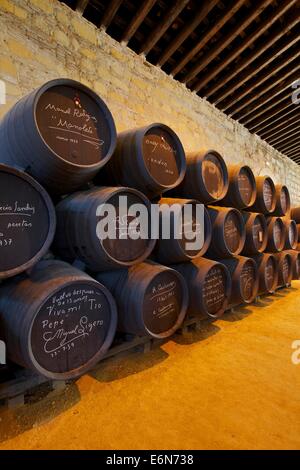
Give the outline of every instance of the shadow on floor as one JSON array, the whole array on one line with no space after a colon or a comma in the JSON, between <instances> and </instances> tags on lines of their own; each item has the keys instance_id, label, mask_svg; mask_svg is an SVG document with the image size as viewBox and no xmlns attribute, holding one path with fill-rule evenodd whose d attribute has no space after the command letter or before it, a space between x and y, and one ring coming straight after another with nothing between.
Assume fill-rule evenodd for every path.
<instances>
[{"instance_id":1,"label":"shadow on floor","mask_svg":"<svg viewBox=\"0 0 300 470\"><path fill-rule=\"evenodd\" d=\"M229 322L234 322L242 320L252 314L254 312L247 306L239 306L241 307L236 307L232 310L225 313L221 318L221 320Z\"/></svg>"},{"instance_id":2,"label":"shadow on floor","mask_svg":"<svg viewBox=\"0 0 300 470\"><path fill-rule=\"evenodd\" d=\"M4 442L46 422L50 421L63 412L75 405L80 399L80 394L78 389L76 383L72 383L63 390L50 392L40 386L38 393L34 391L27 398L24 406L12 409L5 406L0 407L0 442Z\"/></svg>"},{"instance_id":3,"label":"shadow on floor","mask_svg":"<svg viewBox=\"0 0 300 470\"><path fill-rule=\"evenodd\" d=\"M220 331L220 328L212 322L204 320L201 324L200 329L192 329L187 332L183 334L177 333L172 337L172 341L178 344L185 345L196 343L206 339L216 334Z\"/></svg>"},{"instance_id":4,"label":"shadow on floor","mask_svg":"<svg viewBox=\"0 0 300 470\"><path fill-rule=\"evenodd\" d=\"M97 369L88 374L99 382L110 382L121 379L153 367L168 358L169 355L162 349L154 346L154 349L148 352L131 351L123 353L105 360L97 366Z\"/></svg>"}]
</instances>

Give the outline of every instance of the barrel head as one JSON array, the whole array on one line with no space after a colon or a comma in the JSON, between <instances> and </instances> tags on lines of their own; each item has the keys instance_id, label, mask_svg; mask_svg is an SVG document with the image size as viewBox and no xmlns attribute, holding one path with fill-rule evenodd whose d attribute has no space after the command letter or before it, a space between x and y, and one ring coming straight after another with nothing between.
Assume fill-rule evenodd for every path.
<instances>
[{"instance_id":1,"label":"barrel head","mask_svg":"<svg viewBox=\"0 0 300 470\"><path fill-rule=\"evenodd\" d=\"M203 285L203 301L205 310L209 315L213 316L217 316L223 312L227 297L227 280L223 266L218 265L212 267L208 272L205 278Z\"/></svg>"},{"instance_id":2,"label":"barrel head","mask_svg":"<svg viewBox=\"0 0 300 470\"><path fill-rule=\"evenodd\" d=\"M265 226L259 216L257 216L253 224L252 229L253 236L253 240L255 247L258 252L262 249L265 244Z\"/></svg>"},{"instance_id":3,"label":"barrel head","mask_svg":"<svg viewBox=\"0 0 300 470\"><path fill-rule=\"evenodd\" d=\"M30 267L30 263L34 261L36 256L42 255L48 248L53 238L55 226L55 216L50 199L38 184L34 180L18 170L13 169L0 165L0 278L10 277Z\"/></svg>"},{"instance_id":4,"label":"barrel head","mask_svg":"<svg viewBox=\"0 0 300 470\"><path fill-rule=\"evenodd\" d=\"M242 299L246 302L251 302L253 298L257 293L257 272L255 263L251 260L247 260L244 264L241 271L240 279L241 293Z\"/></svg>"},{"instance_id":5,"label":"barrel head","mask_svg":"<svg viewBox=\"0 0 300 470\"><path fill-rule=\"evenodd\" d=\"M132 239L130 236L130 231L135 230L139 233L145 228L140 226L138 219L134 219L134 217L128 216L123 217L120 215L119 204L119 197L126 196L129 209L134 204L142 204L145 208L145 201L136 193L132 193L128 191L124 190L124 192L119 192L108 199L107 202L115 207L116 211L116 218L114 221L116 229L116 240L109 237L101 241L102 246L111 259L125 264L134 262L140 258L144 258L151 244L153 247L153 242L147 233L147 238L142 238ZM150 227L150 215L149 213L148 223L148 227Z\"/></svg>"},{"instance_id":6,"label":"barrel head","mask_svg":"<svg viewBox=\"0 0 300 470\"><path fill-rule=\"evenodd\" d=\"M232 253L237 253L239 249L241 242L242 235L241 230L241 222L238 214L232 211L233 212L229 212L224 223L224 237L228 250Z\"/></svg>"},{"instance_id":7,"label":"barrel head","mask_svg":"<svg viewBox=\"0 0 300 470\"><path fill-rule=\"evenodd\" d=\"M274 189L271 183L268 179L265 179L263 186L262 194L265 206L268 211L271 211L273 207L274 203Z\"/></svg>"},{"instance_id":8,"label":"barrel head","mask_svg":"<svg viewBox=\"0 0 300 470\"><path fill-rule=\"evenodd\" d=\"M164 186L173 186L178 181L181 170L177 155L179 151L177 147L176 142L172 134L168 132L165 128L157 127L151 127L145 134L143 138L142 148L143 152L143 157L148 171L154 179Z\"/></svg>"},{"instance_id":9,"label":"barrel head","mask_svg":"<svg viewBox=\"0 0 300 470\"><path fill-rule=\"evenodd\" d=\"M182 316L184 296L183 287L182 283L177 275L173 271L169 270L157 274L149 284L146 290L143 303L143 318L146 329L153 335L163 335L170 331L178 323L180 315Z\"/></svg>"},{"instance_id":10,"label":"barrel head","mask_svg":"<svg viewBox=\"0 0 300 470\"><path fill-rule=\"evenodd\" d=\"M205 157L202 163L202 175L206 189L213 199L217 200L224 196L224 183L227 179L227 175L224 175L223 167L219 159L216 155L212 153L208 153Z\"/></svg>"},{"instance_id":11,"label":"barrel head","mask_svg":"<svg viewBox=\"0 0 300 470\"><path fill-rule=\"evenodd\" d=\"M277 279L277 268L276 261L273 257L269 257L269 259L267 260L265 265L264 276L266 288L268 292L272 292L274 290L276 281Z\"/></svg>"},{"instance_id":12,"label":"barrel head","mask_svg":"<svg viewBox=\"0 0 300 470\"><path fill-rule=\"evenodd\" d=\"M100 357L102 348L107 340L112 321L111 306L102 290L93 283L79 281L60 288L46 299L37 312L32 322L29 343L31 354L31 359L36 369L45 375L61 374L68 378L79 375L88 369Z\"/></svg>"},{"instance_id":13,"label":"barrel head","mask_svg":"<svg viewBox=\"0 0 300 470\"><path fill-rule=\"evenodd\" d=\"M70 85L59 85L50 87L41 94L36 105L36 120L39 132L47 146L62 159L76 165L86 166L97 165L100 161L106 157L111 146L113 135L107 108L101 100L90 94L81 87L78 87Z\"/></svg>"},{"instance_id":14,"label":"barrel head","mask_svg":"<svg viewBox=\"0 0 300 470\"><path fill-rule=\"evenodd\" d=\"M248 205L249 206L253 198L254 186L254 180L253 175L251 175L247 168L243 167L240 171L238 175L238 183L239 193L243 202L247 208Z\"/></svg>"}]
</instances>

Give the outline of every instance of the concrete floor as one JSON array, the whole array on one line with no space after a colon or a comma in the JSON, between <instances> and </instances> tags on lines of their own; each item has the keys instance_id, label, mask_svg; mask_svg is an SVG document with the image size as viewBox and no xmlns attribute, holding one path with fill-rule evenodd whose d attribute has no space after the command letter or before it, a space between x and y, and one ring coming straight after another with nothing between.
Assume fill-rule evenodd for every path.
<instances>
[{"instance_id":1,"label":"concrete floor","mask_svg":"<svg viewBox=\"0 0 300 470\"><path fill-rule=\"evenodd\" d=\"M240 309L233 314L228 314L214 324L206 325L202 331L176 337L161 347L147 354L135 353L105 361L95 376L86 375L62 392L53 392L40 400L13 411L4 408L0 408L0 449L246 449L300 449L300 365L294 365L291 360L292 342L300 338L300 282L296 281L291 289L277 292L274 296L266 297L258 305Z\"/></svg>"}]
</instances>

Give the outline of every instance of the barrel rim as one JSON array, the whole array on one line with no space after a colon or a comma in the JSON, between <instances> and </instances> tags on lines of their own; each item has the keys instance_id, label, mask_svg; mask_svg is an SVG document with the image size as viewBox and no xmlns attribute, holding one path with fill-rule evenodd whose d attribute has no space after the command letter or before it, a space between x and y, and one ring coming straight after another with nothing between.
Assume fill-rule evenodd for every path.
<instances>
[{"instance_id":1,"label":"barrel rim","mask_svg":"<svg viewBox=\"0 0 300 470\"><path fill-rule=\"evenodd\" d=\"M167 271L171 271L172 274L179 279L182 291L182 303L180 312L174 325L168 330L161 333L153 333L146 325L145 320L144 323L144 328L146 333L152 337L162 339L169 337L180 327L183 321L186 316L189 302L188 289L187 284L182 274L176 270L170 267L162 265L158 263L154 263L162 268L159 272L155 273L155 276ZM140 306L143 320L144 320L144 314L143 310L144 292L140 298L142 305Z\"/></svg>"},{"instance_id":2,"label":"barrel rim","mask_svg":"<svg viewBox=\"0 0 300 470\"><path fill-rule=\"evenodd\" d=\"M259 181L260 182L262 191L263 191L263 187L265 182L267 181L270 185L272 189L273 196L272 201L272 205L270 209L267 208L265 202L263 195L262 193L261 198L264 207L264 211L268 214L270 214L275 210L276 204L276 189L275 184L273 180L270 176L266 175L265 176L261 176L257 177L256 181L256 183L258 179Z\"/></svg>"},{"instance_id":3,"label":"barrel rim","mask_svg":"<svg viewBox=\"0 0 300 470\"><path fill-rule=\"evenodd\" d=\"M203 186L208 196L211 200L211 203L214 202L220 201L227 195L229 187L229 176L227 166L225 160L221 154L217 151L209 148L204 150L200 149L199 152L196 152L196 159L198 157L197 156L201 156L200 162L201 170L201 179L203 183ZM212 195L208 192L204 183L203 173L203 169L202 165L206 158L209 154L211 154L215 156L218 160L221 166L224 178L223 180L224 186L222 194L217 198L212 199Z\"/></svg>"},{"instance_id":4,"label":"barrel rim","mask_svg":"<svg viewBox=\"0 0 300 470\"><path fill-rule=\"evenodd\" d=\"M72 79L64 78L59 78L48 81L35 91L32 112L35 125L39 136L44 145L46 146L52 157L54 156L69 166L76 168L100 169L109 161L115 149L117 141L117 133L114 119L111 112L106 104L99 95L82 83ZM56 87L57 86L74 86L94 99L101 109L105 117L108 121L111 134L111 139L110 146L105 157L97 163L89 165L78 164L68 161L56 153L46 142L41 133L37 123L36 110L39 100L43 93L52 87Z\"/></svg>"},{"instance_id":5,"label":"barrel rim","mask_svg":"<svg viewBox=\"0 0 300 470\"><path fill-rule=\"evenodd\" d=\"M242 291L242 287L241 282L239 286L240 290L240 294L243 302L246 304L252 303L255 298L256 298L258 291L259 286L258 271L257 265L254 260L250 257L245 257L241 256L237 258L245 258L241 260L243 264L241 267L241 275L245 266L250 263L254 267L255 275L253 281L254 281L253 285L253 289L252 296L248 299L244 298Z\"/></svg>"},{"instance_id":6,"label":"barrel rim","mask_svg":"<svg viewBox=\"0 0 300 470\"><path fill-rule=\"evenodd\" d=\"M237 169L237 176L239 176L241 172L242 171L246 171L248 175L250 177L252 188L252 195L250 201L247 205L245 205L245 201L243 201L239 187L238 180L238 178L235 182L237 192L238 196L240 199L241 205L244 205L244 209L252 206L255 202L257 194L256 182L254 174L250 166L246 165L239 165Z\"/></svg>"},{"instance_id":7,"label":"barrel rim","mask_svg":"<svg viewBox=\"0 0 300 470\"><path fill-rule=\"evenodd\" d=\"M182 144L178 136L173 129L165 124L156 122L137 129L134 137L136 144L137 159L137 163L143 173L145 171L149 178L151 180L157 185L161 188L164 188L163 191L164 192L171 189L176 187L183 181L186 171L186 155ZM142 165L142 161L144 161L142 146L143 146L143 139L148 131L155 127L161 128L170 134L174 139L180 150L181 156L177 156L176 160L180 165L180 169L178 178L176 182L170 185L163 184L159 181L151 174L146 165Z\"/></svg>"},{"instance_id":8,"label":"barrel rim","mask_svg":"<svg viewBox=\"0 0 300 470\"><path fill-rule=\"evenodd\" d=\"M286 211L281 210L283 214L287 214L290 210L291 206L291 202L290 193L288 187L284 184L282 184L280 188L280 193L283 192L285 193L286 201L287 202L286 206ZM282 210L281 200L280 196L279 198L279 202ZM276 187L278 185L275 185L275 189Z\"/></svg>"},{"instance_id":9,"label":"barrel rim","mask_svg":"<svg viewBox=\"0 0 300 470\"><path fill-rule=\"evenodd\" d=\"M291 281L293 276L293 262L291 254L286 251L282 251L282 252L276 254L277 258L279 270L279 273L277 287L280 287L288 285ZM285 283L283 276L283 270L281 269L286 258L287 260L288 258L289 266L289 271L287 279ZM283 281L280 284L279 281Z\"/></svg>"},{"instance_id":10,"label":"barrel rim","mask_svg":"<svg viewBox=\"0 0 300 470\"><path fill-rule=\"evenodd\" d=\"M68 380L77 378L83 375L91 369L103 357L113 341L116 332L118 315L117 312L117 308L115 300L109 290L104 285L92 278L86 275L86 277L81 279L79 274L75 273L73 278L54 289L43 300L38 309L31 315L27 338L26 345L27 347L28 357L35 370L39 373L53 380ZM88 362L81 366L68 372L53 372L49 371L39 364L32 352L31 343L31 338L33 325L36 318L45 303L54 295L63 288L66 288L71 285L75 285L78 284L86 284L90 286L93 285L97 288L101 287L101 291L105 296L110 308L111 317L107 335L99 350L94 356L90 358Z\"/></svg>"},{"instance_id":11,"label":"barrel rim","mask_svg":"<svg viewBox=\"0 0 300 470\"><path fill-rule=\"evenodd\" d=\"M223 238L226 249L230 255L235 256L239 255L243 249L245 244L246 238L246 234L244 218L239 210L235 208L228 208L227 207L228 211L223 211L225 212L223 221L222 226ZM233 211L236 215L239 221L240 229L240 239L239 246L235 252L233 252L229 249L226 241L225 232L225 223L227 218ZM225 209L227 208L222 208Z\"/></svg>"},{"instance_id":12,"label":"barrel rim","mask_svg":"<svg viewBox=\"0 0 300 470\"><path fill-rule=\"evenodd\" d=\"M0 172L2 171L16 176L24 180L30 184L41 196L45 203L45 205L48 210L49 226L49 230L46 238L40 250L36 253L37 254L21 266L5 271L0 271L0 279L4 279L12 277L18 274L27 270L33 266L46 254L50 247L53 241L56 230L56 213L55 208L51 199L49 195L42 185L31 176L27 173L26 173L21 169L15 166L11 166L1 163L0 164Z\"/></svg>"},{"instance_id":13,"label":"barrel rim","mask_svg":"<svg viewBox=\"0 0 300 470\"><path fill-rule=\"evenodd\" d=\"M278 282L278 261L276 257L276 254L272 253L260 253L254 257L256 262L258 263L258 268L260 268L261 266L263 271L259 275L259 293L271 293L275 292ZM269 261L271 258L274 269L274 274L272 286L269 290L267 287L265 275L266 265ZM261 290L261 284L263 284L263 288ZM259 269L258 269L258 273L259 273Z\"/></svg>"},{"instance_id":14,"label":"barrel rim","mask_svg":"<svg viewBox=\"0 0 300 470\"><path fill-rule=\"evenodd\" d=\"M216 319L220 318L224 313L229 304L231 295L232 285L230 274L228 269L226 265L222 264L222 262L208 259L207 261L211 261L212 264L208 268L203 278L203 290L204 286L207 277L212 269L218 268L222 270L225 278L224 300L221 307L217 313L213 314L209 313L205 307L204 309L204 298L202 297L203 310L205 311L205 316L209 318Z\"/></svg>"},{"instance_id":15,"label":"barrel rim","mask_svg":"<svg viewBox=\"0 0 300 470\"><path fill-rule=\"evenodd\" d=\"M103 240L101 240L97 237L98 240L103 250L109 261L115 265L117 264L121 269L124 268L136 265L146 260L152 252L154 248L156 243L156 239L148 238L148 244L147 248L143 254L138 258L132 261L121 261L116 259L108 253L103 244ZM114 190L113 194L108 194L107 198L104 199L108 202L110 198L122 192L129 192L139 197L144 203L147 207L150 214L151 210L151 203L149 199L140 191L134 188L127 187L123 186L103 186L99 187L91 188L96 190L96 188L100 189L104 188L108 188Z\"/></svg>"}]
</instances>

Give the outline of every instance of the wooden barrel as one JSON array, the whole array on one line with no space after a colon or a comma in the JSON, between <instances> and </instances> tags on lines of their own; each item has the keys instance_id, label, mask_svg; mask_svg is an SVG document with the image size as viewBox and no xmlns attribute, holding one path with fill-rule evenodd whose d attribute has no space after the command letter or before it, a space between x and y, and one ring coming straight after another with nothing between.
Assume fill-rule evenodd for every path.
<instances>
[{"instance_id":1,"label":"wooden barrel","mask_svg":"<svg viewBox=\"0 0 300 470\"><path fill-rule=\"evenodd\" d=\"M132 188L114 187L94 187L86 191L78 192L62 200L56 207L57 217L57 228L54 243L54 247L58 255L65 260L71 262L77 259L84 263L89 268L94 271L99 271L127 267L141 262L149 256L155 245L155 239L151 239L150 232L150 214L151 206L149 200L140 192ZM130 209L135 205L139 205L148 212L148 227L143 225L138 216L130 215ZM101 223L105 228L106 220L115 231L112 235L108 234L106 238L98 232ZM103 204L111 205L114 212L103 213L97 212ZM132 238L135 230L139 238Z\"/></svg>"},{"instance_id":2,"label":"wooden barrel","mask_svg":"<svg viewBox=\"0 0 300 470\"><path fill-rule=\"evenodd\" d=\"M203 205L194 200L187 199L167 198L160 199L160 212L159 216L160 220L159 238L157 241L155 249L153 253L156 260L163 264L169 264L187 261L204 255L210 245L212 233L211 221L207 210ZM187 232L198 233L199 241L203 240L199 247L193 249L189 249L188 244L196 242L196 236L188 239L186 235L189 236ZM166 228L170 229L170 236L167 238L162 238ZM184 208L189 205L191 208L191 213L184 212ZM181 238L176 238L177 226L180 232ZM197 205L199 205L199 214L197 214Z\"/></svg>"},{"instance_id":3,"label":"wooden barrel","mask_svg":"<svg viewBox=\"0 0 300 470\"><path fill-rule=\"evenodd\" d=\"M173 265L173 268L180 272L186 281L189 291L189 298L188 315L195 316L202 318L219 318L224 312L228 305L231 293L231 281L229 273L226 267L221 263L207 259L199 258L190 262Z\"/></svg>"},{"instance_id":4,"label":"wooden barrel","mask_svg":"<svg viewBox=\"0 0 300 470\"><path fill-rule=\"evenodd\" d=\"M290 196L288 188L284 185L277 184L276 186L275 184L276 200L276 204L274 212L271 214L274 216L284 216L290 212Z\"/></svg>"},{"instance_id":5,"label":"wooden barrel","mask_svg":"<svg viewBox=\"0 0 300 470\"><path fill-rule=\"evenodd\" d=\"M231 307L246 303L251 303L255 298L257 296L259 284L258 279L258 267L253 259L241 256L237 256L231 258L219 260L219 262L225 265L230 274L232 284L232 288L229 303Z\"/></svg>"},{"instance_id":6,"label":"wooden barrel","mask_svg":"<svg viewBox=\"0 0 300 470\"><path fill-rule=\"evenodd\" d=\"M116 144L116 129L111 113L103 101L91 90L82 84L69 79L57 79L47 83L16 103L5 116L0 124L1 161L5 163L23 168L34 177L53 194L66 194L76 190L92 179L103 165L110 159Z\"/></svg>"},{"instance_id":7,"label":"wooden barrel","mask_svg":"<svg viewBox=\"0 0 300 470\"><path fill-rule=\"evenodd\" d=\"M276 204L276 193L275 186L273 181L270 177L266 176L260 176L256 178L256 182L257 194L255 202L249 209L252 212L259 212L267 215L273 212L275 208Z\"/></svg>"},{"instance_id":8,"label":"wooden barrel","mask_svg":"<svg viewBox=\"0 0 300 470\"><path fill-rule=\"evenodd\" d=\"M268 239L266 218L263 214L247 212L242 212L245 224L246 238L245 242L244 247L241 253L245 256L250 255L254 255L263 252L266 248Z\"/></svg>"},{"instance_id":9,"label":"wooden barrel","mask_svg":"<svg viewBox=\"0 0 300 470\"><path fill-rule=\"evenodd\" d=\"M117 321L117 314L115 302L109 291L103 286L84 273L61 261L41 261L33 269L30 276L23 275L2 285L0 289L0 329L6 343L8 358L12 361L51 379L60 380L72 379L83 374L93 367L105 354L112 342L115 334Z\"/></svg>"},{"instance_id":10,"label":"wooden barrel","mask_svg":"<svg viewBox=\"0 0 300 470\"><path fill-rule=\"evenodd\" d=\"M278 264L278 278L277 287L280 287L287 286L290 284L293 277L293 261L291 256L287 251L283 251L275 254Z\"/></svg>"},{"instance_id":11,"label":"wooden barrel","mask_svg":"<svg viewBox=\"0 0 300 470\"><path fill-rule=\"evenodd\" d=\"M208 209L212 225L212 238L210 246L206 254L208 258L213 258L233 256L240 254L244 246L246 234L244 220L241 214L237 209L231 208L226 208L209 206Z\"/></svg>"},{"instance_id":12,"label":"wooden barrel","mask_svg":"<svg viewBox=\"0 0 300 470\"><path fill-rule=\"evenodd\" d=\"M277 217L267 217L267 221L268 229L267 228L268 235L268 241L266 249L267 252L279 252L283 250L285 242L285 227L283 222L281 218Z\"/></svg>"},{"instance_id":13,"label":"wooden barrel","mask_svg":"<svg viewBox=\"0 0 300 470\"><path fill-rule=\"evenodd\" d=\"M212 203L223 199L227 192L229 182L227 168L224 160L220 154L214 150L200 150L200 151L187 154L187 168L185 176L181 184L169 193L171 196L178 197L186 197L195 199L206 204Z\"/></svg>"},{"instance_id":14,"label":"wooden barrel","mask_svg":"<svg viewBox=\"0 0 300 470\"><path fill-rule=\"evenodd\" d=\"M141 191L151 199L178 185L183 178L186 170L186 162L185 153L182 144L175 132L165 124L155 123L145 127L126 131L118 134L117 141L117 147L111 159L103 171L99 173L95 181L99 184L107 184L127 186L135 188Z\"/></svg>"},{"instance_id":15,"label":"wooden barrel","mask_svg":"<svg viewBox=\"0 0 300 470\"><path fill-rule=\"evenodd\" d=\"M300 278L300 252L293 250L287 250L287 253L289 253L292 259L293 272L293 276L292 279L295 280L299 280Z\"/></svg>"},{"instance_id":16,"label":"wooden barrel","mask_svg":"<svg viewBox=\"0 0 300 470\"><path fill-rule=\"evenodd\" d=\"M300 224L297 223L297 228L298 238L298 242L300 242Z\"/></svg>"},{"instance_id":17,"label":"wooden barrel","mask_svg":"<svg viewBox=\"0 0 300 470\"><path fill-rule=\"evenodd\" d=\"M296 221L297 224L300 224L300 206L296 207L292 207L291 210L290 214L290 218Z\"/></svg>"},{"instance_id":18,"label":"wooden barrel","mask_svg":"<svg viewBox=\"0 0 300 470\"><path fill-rule=\"evenodd\" d=\"M171 336L181 325L185 317L188 304L188 292L186 284L182 276L176 271L170 268L148 261L143 263L133 266L128 269L100 273L95 277L106 286L111 292L116 300L118 308L118 331L141 336L150 336L156 338L165 338Z\"/></svg>"},{"instance_id":19,"label":"wooden barrel","mask_svg":"<svg viewBox=\"0 0 300 470\"><path fill-rule=\"evenodd\" d=\"M239 209L243 209L249 207L253 205L256 199L256 183L254 175L250 167L246 165L227 165L228 172L229 184L228 190L226 195L218 204L221 206L229 207L233 207Z\"/></svg>"},{"instance_id":20,"label":"wooden barrel","mask_svg":"<svg viewBox=\"0 0 300 470\"><path fill-rule=\"evenodd\" d=\"M30 176L19 170L0 163L0 279L8 278L16 275L30 268L40 260L47 252L52 242L55 233L56 221L55 209L49 196L45 190Z\"/></svg>"},{"instance_id":21,"label":"wooden barrel","mask_svg":"<svg viewBox=\"0 0 300 470\"><path fill-rule=\"evenodd\" d=\"M278 263L276 258L274 254L266 253L262 253L252 257L256 263L258 268L258 273L259 285L258 294L273 293L277 287L278 277Z\"/></svg>"},{"instance_id":22,"label":"wooden barrel","mask_svg":"<svg viewBox=\"0 0 300 470\"><path fill-rule=\"evenodd\" d=\"M298 242L298 236L299 236L298 232L298 228L296 222L293 220L283 217L282 219L284 224L284 228L285 240L284 248L285 250L296 249Z\"/></svg>"}]
</instances>

